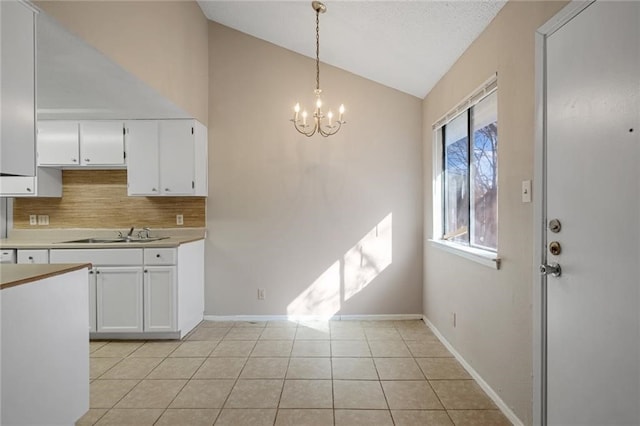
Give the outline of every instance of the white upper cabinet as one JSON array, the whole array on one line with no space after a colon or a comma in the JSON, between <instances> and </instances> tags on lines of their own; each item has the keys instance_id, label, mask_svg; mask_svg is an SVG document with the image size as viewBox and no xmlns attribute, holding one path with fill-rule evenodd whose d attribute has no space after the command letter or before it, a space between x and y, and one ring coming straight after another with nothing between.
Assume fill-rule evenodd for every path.
<instances>
[{"instance_id":1,"label":"white upper cabinet","mask_svg":"<svg viewBox=\"0 0 640 426\"><path fill-rule=\"evenodd\" d=\"M138 120L125 123L126 129L125 135L127 155L127 165L128 195L160 195L159 178L159 146L158 142L159 138L158 132L159 128L158 121L154 120Z\"/></svg>"},{"instance_id":2,"label":"white upper cabinet","mask_svg":"<svg viewBox=\"0 0 640 426\"><path fill-rule=\"evenodd\" d=\"M195 165L194 120L159 121L159 133L161 186L162 190L165 195L189 195L194 194L195 182Z\"/></svg>"},{"instance_id":3,"label":"white upper cabinet","mask_svg":"<svg viewBox=\"0 0 640 426\"><path fill-rule=\"evenodd\" d=\"M24 4L16 1L0 1L0 46L2 69L0 76L0 145L0 173L8 175L35 176L35 12Z\"/></svg>"},{"instance_id":4,"label":"white upper cabinet","mask_svg":"<svg viewBox=\"0 0 640 426\"><path fill-rule=\"evenodd\" d=\"M153 196L207 196L207 128L194 119L187 120L135 120L126 123L126 130L128 189L128 195Z\"/></svg>"},{"instance_id":5,"label":"white upper cabinet","mask_svg":"<svg viewBox=\"0 0 640 426\"><path fill-rule=\"evenodd\" d=\"M37 136L37 157L39 166L71 168L79 166L102 168L121 168L125 166L124 138L124 122L117 120L106 120L104 121L39 121Z\"/></svg>"},{"instance_id":6,"label":"white upper cabinet","mask_svg":"<svg viewBox=\"0 0 640 426\"><path fill-rule=\"evenodd\" d=\"M42 166L71 165L80 165L79 136L79 126L77 121L38 121L37 142L38 146L37 148L38 164Z\"/></svg>"},{"instance_id":7,"label":"white upper cabinet","mask_svg":"<svg viewBox=\"0 0 640 426\"><path fill-rule=\"evenodd\" d=\"M0 176L0 197L62 197L62 181L61 170L37 167L36 170L36 176Z\"/></svg>"},{"instance_id":8,"label":"white upper cabinet","mask_svg":"<svg viewBox=\"0 0 640 426\"><path fill-rule=\"evenodd\" d=\"M121 166L125 164L124 143L124 123L121 121L82 121L80 124L80 144L81 164L89 166L101 165L112 166Z\"/></svg>"}]
</instances>

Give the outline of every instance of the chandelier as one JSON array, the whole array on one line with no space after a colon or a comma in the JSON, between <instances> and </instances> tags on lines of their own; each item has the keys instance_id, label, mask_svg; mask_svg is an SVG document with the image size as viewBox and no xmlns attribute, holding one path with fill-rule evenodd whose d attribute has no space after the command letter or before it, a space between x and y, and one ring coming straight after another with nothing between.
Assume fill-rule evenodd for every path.
<instances>
[{"instance_id":1,"label":"chandelier","mask_svg":"<svg viewBox=\"0 0 640 426\"><path fill-rule=\"evenodd\" d=\"M312 117L308 117L308 113L304 109L300 114L300 105L298 102L294 107L294 115L292 121L296 130L305 136L310 137L316 133L326 137L336 134L340 129L342 125L346 123L343 119L345 110L344 105L340 105L337 118L335 121L333 112L329 110L325 118L322 108L322 104L320 84L319 51L319 13L326 13L326 6L319 1L312 1L312 7L316 13L316 88L314 91L316 97L314 113Z\"/></svg>"}]
</instances>

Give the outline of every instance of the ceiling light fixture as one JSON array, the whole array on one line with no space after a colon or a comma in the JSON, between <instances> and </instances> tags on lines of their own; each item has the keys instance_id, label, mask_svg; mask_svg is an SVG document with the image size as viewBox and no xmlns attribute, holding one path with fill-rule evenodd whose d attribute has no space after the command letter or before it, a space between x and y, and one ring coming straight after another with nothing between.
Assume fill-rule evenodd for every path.
<instances>
[{"instance_id":1,"label":"ceiling light fixture","mask_svg":"<svg viewBox=\"0 0 640 426\"><path fill-rule=\"evenodd\" d=\"M292 121L296 130L305 136L310 137L316 133L326 137L336 134L340 129L342 125L346 123L343 119L344 117L344 105L340 105L338 118L334 121L334 113L330 109L326 117L328 120L324 121L325 117L321 109L322 105L320 83L319 54L319 13L326 13L326 6L319 1L312 1L312 7L316 13L316 88L314 92L316 96L315 109L310 124L307 122L308 114L305 109L300 114L300 105L298 102L294 107L294 115Z\"/></svg>"}]
</instances>

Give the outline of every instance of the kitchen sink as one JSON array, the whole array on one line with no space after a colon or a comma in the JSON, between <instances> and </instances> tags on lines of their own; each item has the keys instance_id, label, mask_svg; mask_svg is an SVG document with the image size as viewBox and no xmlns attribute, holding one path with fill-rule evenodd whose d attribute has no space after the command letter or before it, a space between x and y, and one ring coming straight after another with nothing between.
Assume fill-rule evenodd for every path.
<instances>
[{"instance_id":1,"label":"kitchen sink","mask_svg":"<svg viewBox=\"0 0 640 426\"><path fill-rule=\"evenodd\" d=\"M170 237L157 237L143 238L123 237L121 238L88 238L76 240L67 241L59 242L62 243L91 244L119 243L143 243L156 241L166 239Z\"/></svg>"}]
</instances>

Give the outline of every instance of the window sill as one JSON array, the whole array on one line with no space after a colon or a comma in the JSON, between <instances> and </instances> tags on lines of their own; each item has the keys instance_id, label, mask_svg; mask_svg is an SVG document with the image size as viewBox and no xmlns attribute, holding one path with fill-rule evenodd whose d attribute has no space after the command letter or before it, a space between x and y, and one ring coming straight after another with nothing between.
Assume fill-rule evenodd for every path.
<instances>
[{"instance_id":1,"label":"window sill","mask_svg":"<svg viewBox=\"0 0 640 426\"><path fill-rule=\"evenodd\" d=\"M468 247L440 240L428 239L432 246L445 251L465 258L488 267L499 269L501 260L496 253L476 248Z\"/></svg>"}]
</instances>

